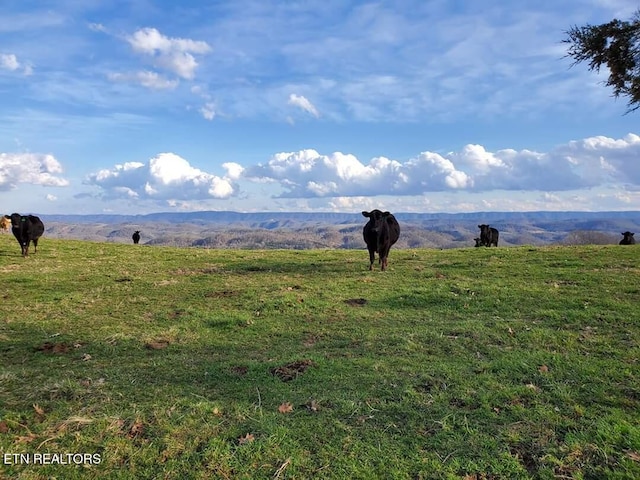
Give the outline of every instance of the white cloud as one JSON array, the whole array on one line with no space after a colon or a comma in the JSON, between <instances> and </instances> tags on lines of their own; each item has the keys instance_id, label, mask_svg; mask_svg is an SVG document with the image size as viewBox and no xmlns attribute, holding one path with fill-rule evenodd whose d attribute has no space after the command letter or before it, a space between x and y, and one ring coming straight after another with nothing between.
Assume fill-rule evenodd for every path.
<instances>
[{"instance_id":1,"label":"white cloud","mask_svg":"<svg viewBox=\"0 0 640 480\"><path fill-rule=\"evenodd\" d=\"M254 181L279 183L283 190L282 198L294 198L399 195L403 196L420 195L432 192L487 192L496 190L513 191L566 191L606 185L616 181L640 186L640 136L630 134L619 140L603 137L593 137L560 146L547 153L508 149L490 152L480 145L467 145L458 152L451 152L445 155L432 152L424 152L404 162L376 156L367 165L352 155L336 152L330 155L323 155L311 149L273 155L267 163L248 167L243 172L244 178Z\"/></svg>"},{"instance_id":2,"label":"white cloud","mask_svg":"<svg viewBox=\"0 0 640 480\"><path fill-rule=\"evenodd\" d=\"M20 62L15 54L0 54L0 68L11 71L16 71L21 70L24 75L27 76L32 74L33 70L31 65Z\"/></svg>"},{"instance_id":3,"label":"white cloud","mask_svg":"<svg viewBox=\"0 0 640 480\"><path fill-rule=\"evenodd\" d=\"M640 136L630 133L619 139L614 139L603 136L598 136L570 142L566 145L557 149L558 155L563 155L570 159L587 177L591 172L597 176L600 171L600 176L609 178L614 181L640 186Z\"/></svg>"},{"instance_id":4,"label":"white cloud","mask_svg":"<svg viewBox=\"0 0 640 480\"><path fill-rule=\"evenodd\" d=\"M17 154L5 153L0 153L0 191L12 190L19 184L23 183L46 186L54 186L58 187L69 186L69 181L59 176L62 172L62 166L54 156L47 154L43 154L21 153Z\"/></svg>"},{"instance_id":5,"label":"white cloud","mask_svg":"<svg viewBox=\"0 0 640 480\"><path fill-rule=\"evenodd\" d=\"M214 103L210 102L207 102L200 108L200 112L205 119L208 120L213 120L216 114L215 107Z\"/></svg>"},{"instance_id":6,"label":"white cloud","mask_svg":"<svg viewBox=\"0 0 640 480\"><path fill-rule=\"evenodd\" d=\"M96 32L108 33L108 30L103 24L99 23L89 23L88 26L89 29Z\"/></svg>"},{"instance_id":7,"label":"white cloud","mask_svg":"<svg viewBox=\"0 0 640 480\"><path fill-rule=\"evenodd\" d=\"M218 198L229 198L237 192L231 176L220 177L200 170L190 165L188 161L173 153L162 153L150 159L148 163L130 162L116 166L111 169L104 169L89 175L85 183L98 186L103 190L106 198L120 198L166 200L192 200ZM238 174L239 167L234 164L225 164L228 171L234 175Z\"/></svg>"},{"instance_id":8,"label":"white cloud","mask_svg":"<svg viewBox=\"0 0 640 480\"><path fill-rule=\"evenodd\" d=\"M115 73L108 74L108 78L112 81L117 82L124 82L128 83L132 82L137 83L145 87L156 90L165 90L177 88L179 81L177 80L170 80L155 72L147 71L141 71L129 74Z\"/></svg>"},{"instance_id":9,"label":"white cloud","mask_svg":"<svg viewBox=\"0 0 640 480\"><path fill-rule=\"evenodd\" d=\"M0 66L5 69L10 70L17 70L20 65L15 54L0 54Z\"/></svg>"},{"instance_id":10,"label":"white cloud","mask_svg":"<svg viewBox=\"0 0 640 480\"><path fill-rule=\"evenodd\" d=\"M222 166L227 172L225 176L231 180L239 180L241 177L244 170L244 167L236 163L232 162L222 163Z\"/></svg>"},{"instance_id":11,"label":"white cloud","mask_svg":"<svg viewBox=\"0 0 640 480\"><path fill-rule=\"evenodd\" d=\"M161 34L156 28L144 28L137 31L126 39L135 51L150 56L155 59L157 66L168 70L182 78L187 79L193 79L195 75L195 69L199 65L192 54L203 54L208 53L211 49L207 42L181 38L171 38Z\"/></svg>"},{"instance_id":12,"label":"white cloud","mask_svg":"<svg viewBox=\"0 0 640 480\"><path fill-rule=\"evenodd\" d=\"M306 98L304 96L293 94L289 96L288 104L295 106L303 110L317 118L319 117L319 113L315 106Z\"/></svg>"}]
</instances>

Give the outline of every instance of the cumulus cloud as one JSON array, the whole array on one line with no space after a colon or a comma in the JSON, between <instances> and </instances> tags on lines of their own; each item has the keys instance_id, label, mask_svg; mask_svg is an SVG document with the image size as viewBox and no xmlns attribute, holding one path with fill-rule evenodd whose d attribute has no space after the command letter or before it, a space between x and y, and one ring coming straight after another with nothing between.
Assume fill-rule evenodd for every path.
<instances>
[{"instance_id":1,"label":"cumulus cloud","mask_svg":"<svg viewBox=\"0 0 640 480\"><path fill-rule=\"evenodd\" d=\"M163 68L171 72L184 79L193 79L195 75L195 71L198 64L193 54L206 54L211 50L210 46L205 42L182 38L171 38L164 35L154 28L144 28L127 37L127 40L134 50L139 53L152 57L158 67Z\"/></svg>"},{"instance_id":2,"label":"cumulus cloud","mask_svg":"<svg viewBox=\"0 0 640 480\"><path fill-rule=\"evenodd\" d=\"M293 94L289 96L288 104L299 108L303 110L317 118L319 117L319 113L315 106L306 98L304 96Z\"/></svg>"},{"instance_id":3,"label":"cumulus cloud","mask_svg":"<svg viewBox=\"0 0 640 480\"><path fill-rule=\"evenodd\" d=\"M631 133L619 139L615 139L602 136L598 136L570 142L566 145L559 147L556 151L559 156L563 156L586 176L593 175L597 177L601 175L609 177L612 181L630 184L636 186L640 186L640 136Z\"/></svg>"},{"instance_id":4,"label":"cumulus cloud","mask_svg":"<svg viewBox=\"0 0 640 480\"><path fill-rule=\"evenodd\" d=\"M60 187L69 186L69 181L58 175L62 173L62 166L54 156L47 154L19 153L18 154L4 153L0 153L0 191L5 191L14 189L18 184L23 183L46 186L55 186Z\"/></svg>"},{"instance_id":5,"label":"cumulus cloud","mask_svg":"<svg viewBox=\"0 0 640 480\"><path fill-rule=\"evenodd\" d=\"M225 165L228 175L221 177L200 170L190 165L188 161L173 153L161 153L146 163L136 162L129 162L117 165L111 169L104 169L89 175L84 183L100 187L104 192L106 198L119 198L165 200L169 201L207 199L215 198L219 199L232 197L238 190L232 179L238 176L242 169L239 165L231 163Z\"/></svg>"},{"instance_id":6,"label":"cumulus cloud","mask_svg":"<svg viewBox=\"0 0 640 480\"><path fill-rule=\"evenodd\" d=\"M276 154L266 164L248 168L245 172L245 177L258 181L279 181L285 190L281 197L328 197L370 195L409 195L432 191L466 188L472 183L464 172L456 170L452 162L436 154L425 153L404 163L384 157L376 157L367 164L360 162L354 155L337 152L330 155L321 155L317 151L310 149L297 152Z\"/></svg>"},{"instance_id":7,"label":"cumulus cloud","mask_svg":"<svg viewBox=\"0 0 640 480\"><path fill-rule=\"evenodd\" d=\"M517 191L563 191L600 186L616 182L640 185L640 137L632 133L621 139L594 137L568 143L545 153L526 150L506 149L490 152L480 145L466 145L460 151L443 154L426 151L403 162L378 156L365 164L353 155L336 152L326 156L311 149L273 155L266 163L248 167L243 172L243 177L256 182L278 182L283 190L280 196L286 198L337 197L392 195L421 195L431 192L485 192L494 190Z\"/></svg>"}]
</instances>

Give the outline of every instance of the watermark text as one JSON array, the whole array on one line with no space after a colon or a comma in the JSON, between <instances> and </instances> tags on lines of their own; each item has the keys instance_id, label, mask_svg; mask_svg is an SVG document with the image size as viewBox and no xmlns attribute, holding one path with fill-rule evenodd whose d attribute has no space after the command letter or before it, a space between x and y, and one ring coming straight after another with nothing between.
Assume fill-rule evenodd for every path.
<instances>
[{"instance_id":1,"label":"watermark text","mask_svg":"<svg viewBox=\"0 0 640 480\"><path fill-rule=\"evenodd\" d=\"M4 465L98 465L102 462L101 454L97 453L50 453L45 452L41 453L2 453L2 461Z\"/></svg>"}]
</instances>

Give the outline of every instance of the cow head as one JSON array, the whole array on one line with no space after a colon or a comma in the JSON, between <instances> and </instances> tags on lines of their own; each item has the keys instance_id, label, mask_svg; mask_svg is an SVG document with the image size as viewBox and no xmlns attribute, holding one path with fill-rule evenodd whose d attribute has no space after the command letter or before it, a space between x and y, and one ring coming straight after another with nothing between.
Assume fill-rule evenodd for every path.
<instances>
[{"instance_id":1,"label":"cow head","mask_svg":"<svg viewBox=\"0 0 640 480\"><path fill-rule=\"evenodd\" d=\"M19 228L21 225L21 223L26 221L27 219L28 218L17 213L13 213L9 218L10 218L11 222L13 228Z\"/></svg>"},{"instance_id":2,"label":"cow head","mask_svg":"<svg viewBox=\"0 0 640 480\"><path fill-rule=\"evenodd\" d=\"M483 246L483 245L480 238L474 238L475 243L475 247L479 247Z\"/></svg>"},{"instance_id":3,"label":"cow head","mask_svg":"<svg viewBox=\"0 0 640 480\"><path fill-rule=\"evenodd\" d=\"M375 209L370 212L362 211L362 215L369 218L369 223L373 232L377 232L381 227L386 220L387 217L391 215L391 213L387 211L383 212L377 209Z\"/></svg>"}]
</instances>

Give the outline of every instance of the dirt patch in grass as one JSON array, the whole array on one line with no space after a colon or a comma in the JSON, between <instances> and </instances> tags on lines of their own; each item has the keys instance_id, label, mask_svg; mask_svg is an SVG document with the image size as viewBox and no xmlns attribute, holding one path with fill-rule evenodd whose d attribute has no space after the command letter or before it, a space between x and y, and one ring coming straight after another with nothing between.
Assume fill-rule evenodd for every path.
<instances>
[{"instance_id":1,"label":"dirt patch in grass","mask_svg":"<svg viewBox=\"0 0 640 480\"><path fill-rule=\"evenodd\" d=\"M58 354L62 354L67 353L72 350L72 346L66 343L61 342L59 343L50 342L46 342L41 345L36 347L35 346L35 351L38 351L46 353Z\"/></svg>"},{"instance_id":2,"label":"dirt patch in grass","mask_svg":"<svg viewBox=\"0 0 640 480\"><path fill-rule=\"evenodd\" d=\"M307 336L303 342L303 345L308 348L313 347L320 339L320 337L316 335L311 334Z\"/></svg>"},{"instance_id":3,"label":"dirt patch in grass","mask_svg":"<svg viewBox=\"0 0 640 480\"><path fill-rule=\"evenodd\" d=\"M146 349L155 350L159 350L167 348L170 342L168 340L164 339L155 339L157 340L150 341L144 344Z\"/></svg>"},{"instance_id":4,"label":"dirt patch in grass","mask_svg":"<svg viewBox=\"0 0 640 480\"><path fill-rule=\"evenodd\" d=\"M248 367L240 365L237 365L230 368L231 372L236 375L241 376L242 376L246 375L248 371Z\"/></svg>"},{"instance_id":5,"label":"dirt patch in grass","mask_svg":"<svg viewBox=\"0 0 640 480\"><path fill-rule=\"evenodd\" d=\"M343 302L350 306L362 306L366 304L367 300L363 298L354 298L352 299L343 300L345 301Z\"/></svg>"},{"instance_id":6,"label":"dirt patch in grass","mask_svg":"<svg viewBox=\"0 0 640 480\"><path fill-rule=\"evenodd\" d=\"M300 360L292 362L291 363L270 369L270 373L285 382L293 380L304 373L308 368L314 365L313 361L307 359L305 360Z\"/></svg>"},{"instance_id":7,"label":"dirt patch in grass","mask_svg":"<svg viewBox=\"0 0 640 480\"><path fill-rule=\"evenodd\" d=\"M231 290L225 290L221 291L206 292L204 296L207 298L226 298L233 297L239 295L239 292Z\"/></svg>"}]
</instances>

